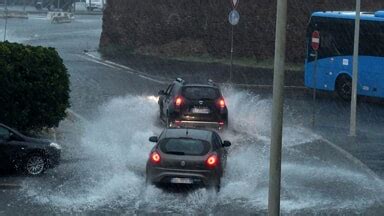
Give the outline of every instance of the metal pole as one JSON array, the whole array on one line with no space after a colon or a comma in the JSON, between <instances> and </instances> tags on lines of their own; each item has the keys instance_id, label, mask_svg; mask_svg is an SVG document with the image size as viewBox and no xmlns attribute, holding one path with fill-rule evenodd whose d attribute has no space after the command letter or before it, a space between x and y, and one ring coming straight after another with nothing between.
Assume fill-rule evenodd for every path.
<instances>
[{"instance_id":1,"label":"metal pole","mask_svg":"<svg viewBox=\"0 0 384 216\"><path fill-rule=\"evenodd\" d=\"M316 105L317 87L317 69L318 53L319 52L315 51L315 59L313 71L313 101L312 124L313 129L315 126L316 109Z\"/></svg>"},{"instance_id":2,"label":"metal pole","mask_svg":"<svg viewBox=\"0 0 384 216\"><path fill-rule=\"evenodd\" d=\"M4 33L4 37L3 41L6 41L7 28L8 18L8 6L7 8L8 3L7 0L5 0L5 20Z\"/></svg>"},{"instance_id":3,"label":"metal pole","mask_svg":"<svg viewBox=\"0 0 384 216\"><path fill-rule=\"evenodd\" d=\"M284 88L284 74L285 62L286 40L287 16L287 0L277 0L277 7L276 30L275 48L274 69L273 94L272 121L271 130L270 164L269 177L268 215L272 216L276 216L280 215L280 198L281 176L281 162L283 119Z\"/></svg>"},{"instance_id":4,"label":"metal pole","mask_svg":"<svg viewBox=\"0 0 384 216\"><path fill-rule=\"evenodd\" d=\"M356 124L357 104L357 92L358 74L359 58L358 60L359 52L359 45L360 23L360 18L361 4L361 0L356 0L356 10L355 27L354 44L353 59L352 86L351 107L350 129L350 136L356 136Z\"/></svg>"},{"instance_id":5,"label":"metal pole","mask_svg":"<svg viewBox=\"0 0 384 216\"><path fill-rule=\"evenodd\" d=\"M231 51L230 58L230 77L229 81L232 82L233 74L233 60L234 44L234 27L232 24L231 29L231 49L230 53Z\"/></svg>"},{"instance_id":6,"label":"metal pole","mask_svg":"<svg viewBox=\"0 0 384 216\"><path fill-rule=\"evenodd\" d=\"M59 11L60 7L60 0L57 0L57 8Z\"/></svg>"},{"instance_id":7,"label":"metal pole","mask_svg":"<svg viewBox=\"0 0 384 216\"><path fill-rule=\"evenodd\" d=\"M26 0L23 0L23 11L25 14L26 10Z\"/></svg>"}]
</instances>

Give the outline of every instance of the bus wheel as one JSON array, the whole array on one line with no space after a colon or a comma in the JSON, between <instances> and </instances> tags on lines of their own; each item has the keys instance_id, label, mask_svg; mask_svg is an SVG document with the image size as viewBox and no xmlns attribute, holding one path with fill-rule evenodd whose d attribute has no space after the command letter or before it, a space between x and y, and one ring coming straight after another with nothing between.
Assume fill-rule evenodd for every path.
<instances>
[{"instance_id":1,"label":"bus wheel","mask_svg":"<svg viewBox=\"0 0 384 216\"><path fill-rule=\"evenodd\" d=\"M343 75L339 77L336 82L336 90L339 96L344 100L348 101L351 99L352 87L352 80L349 76L345 75Z\"/></svg>"}]
</instances>

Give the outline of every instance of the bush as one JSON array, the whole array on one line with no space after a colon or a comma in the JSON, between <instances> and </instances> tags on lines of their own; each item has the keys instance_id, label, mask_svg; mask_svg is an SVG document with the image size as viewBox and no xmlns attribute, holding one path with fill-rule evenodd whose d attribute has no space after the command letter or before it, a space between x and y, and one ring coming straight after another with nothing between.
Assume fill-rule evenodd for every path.
<instances>
[{"instance_id":1,"label":"bush","mask_svg":"<svg viewBox=\"0 0 384 216\"><path fill-rule=\"evenodd\" d=\"M66 109L69 108L69 76L66 68L62 60L57 52L54 48L36 47L32 46L6 42L0 43L0 122L16 128L22 131L39 130L45 127L53 127L58 126L59 122L66 117Z\"/></svg>"}]
</instances>

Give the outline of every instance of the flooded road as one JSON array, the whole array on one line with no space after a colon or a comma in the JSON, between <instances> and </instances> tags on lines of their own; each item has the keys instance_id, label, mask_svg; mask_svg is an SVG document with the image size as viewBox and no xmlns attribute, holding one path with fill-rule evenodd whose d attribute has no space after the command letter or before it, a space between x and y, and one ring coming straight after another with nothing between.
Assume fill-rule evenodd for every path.
<instances>
[{"instance_id":1,"label":"flooded road","mask_svg":"<svg viewBox=\"0 0 384 216\"><path fill-rule=\"evenodd\" d=\"M230 112L229 129L221 135L233 143L229 151L228 164L220 192L201 189L173 192L145 185L145 164L152 145L148 140L150 136L159 134L162 130L162 125L158 121L158 107L154 93L165 86L96 63L80 57L85 49L96 49L101 28L101 18L97 16L80 16L75 23L52 27L46 34L39 32L39 25L48 25L43 18L33 17L27 21L10 21L10 40L32 44L57 47L71 75L71 91L72 109L87 120L64 121L59 128L59 141L64 147L62 164L54 170L49 170L41 177L31 178L15 174L0 176L2 184L15 186L0 188L0 215L26 214L49 215L85 214L89 215L174 214L233 215L266 214L267 208L270 133L271 105L271 97L265 94L226 87L223 91ZM281 213L290 215L327 214L356 215L360 214L379 215L384 211L384 189L382 180L376 179L369 171L344 152L334 148L326 139L308 128L306 124L309 113L304 106L311 102L294 99L287 100L283 145L282 186Z\"/></svg>"}]
</instances>

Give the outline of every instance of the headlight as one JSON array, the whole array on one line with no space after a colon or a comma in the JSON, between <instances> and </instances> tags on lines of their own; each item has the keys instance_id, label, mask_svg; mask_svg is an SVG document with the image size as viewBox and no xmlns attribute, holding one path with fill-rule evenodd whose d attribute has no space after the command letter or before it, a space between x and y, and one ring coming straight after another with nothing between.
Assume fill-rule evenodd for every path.
<instances>
[{"instance_id":1,"label":"headlight","mask_svg":"<svg viewBox=\"0 0 384 216\"><path fill-rule=\"evenodd\" d=\"M55 149L61 150L62 148L59 144L55 143L50 143L50 147L57 148Z\"/></svg>"}]
</instances>

